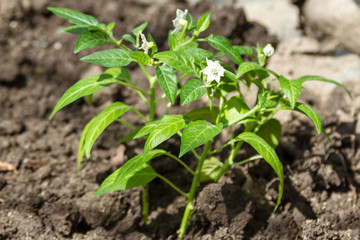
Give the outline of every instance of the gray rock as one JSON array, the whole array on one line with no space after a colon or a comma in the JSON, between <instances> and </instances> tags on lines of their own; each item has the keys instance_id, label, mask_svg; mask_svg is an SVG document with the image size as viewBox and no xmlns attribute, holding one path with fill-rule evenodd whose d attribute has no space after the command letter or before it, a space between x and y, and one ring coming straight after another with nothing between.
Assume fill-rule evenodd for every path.
<instances>
[{"instance_id":1,"label":"gray rock","mask_svg":"<svg viewBox=\"0 0 360 240\"><path fill-rule=\"evenodd\" d=\"M360 54L360 25L358 24L360 21L360 8L354 0L307 0L303 8L305 16L307 20L311 22L315 25L322 31L334 37L340 41L345 47L354 52Z\"/></svg>"}]
</instances>

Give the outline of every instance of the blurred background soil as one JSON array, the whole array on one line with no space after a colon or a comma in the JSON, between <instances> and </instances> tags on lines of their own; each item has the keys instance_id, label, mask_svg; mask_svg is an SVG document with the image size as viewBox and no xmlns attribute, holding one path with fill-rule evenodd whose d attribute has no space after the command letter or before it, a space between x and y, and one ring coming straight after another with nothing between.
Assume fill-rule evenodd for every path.
<instances>
[{"instance_id":1,"label":"blurred background soil","mask_svg":"<svg viewBox=\"0 0 360 240\"><path fill-rule=\"evenodd\" d=\"M92 15L105 23L115 22L115 36L119 37L145 21L150 22L145 33L151 33L161 50L167 48L166 39L177 9L188 9L195 19L207 12L212 12L212 25L203 36L214 33L228 37L233 44L251 46L272 43L277 49L267 64L270 69L291 78L307 75L320 75L337 80L350 88L352 99L341 89L321 83L309 83L300 98L321 113L325 130L329 133L330 141L323 135L318 135L313 125L306 117L282 111L277 117L283 124L283 138L277 151L284 166L285 183L283 200L277 211L273 213L277 195L277 179L272 169L261 159L241 167L233 167L219 182L201 186L196 201L197 208L192 218L191 225L185 239L360 239L360 153L359 149L360 131L359 117L360 95L360 59L357 45L360 34L359 26L353 24L360 16L359 1L345 0L329 0L324 12L318 5L320 0L243 0L233 1L129 0L89 1L51 0L0 0L0 163L0 221L0 239L175 239L186 201L163 182L155 180L151 185L151 206L150 225L144 225L141 219L141 199L139 188L96 197L92 197L100 183L123 161L141 151L144 142L137 141L113 148L113 144L130 131L120 124L112 124L96 142L90 159L84 160L79 175L76 170L77 145L83 126L105 107L114 101L121 101L142 108L132 91L116 85L94 95L94 105L89 107L84 100L79 100L57 113L52 121L48 119L53 107L65 90L83 77L99 73L105 69L78 60L95 49L73 54L76 36L60 33L69 23L50 13L45 7L66 7ZM155 168L184 189L189 189L191 179L178 169L178 165L167 159L153 160ZM141 85L144 77L136 66L130 65L129 69L134 82ZM170 150L177 151L177 138L165 144ZM140 123L131 113L123 116L135 125ZM238 160L248 155L246 150L239 152ZM252 96L250 90L244 93L249 100ZM350 13L353 21L346 21Z\"/></svg>"}]
</instances>

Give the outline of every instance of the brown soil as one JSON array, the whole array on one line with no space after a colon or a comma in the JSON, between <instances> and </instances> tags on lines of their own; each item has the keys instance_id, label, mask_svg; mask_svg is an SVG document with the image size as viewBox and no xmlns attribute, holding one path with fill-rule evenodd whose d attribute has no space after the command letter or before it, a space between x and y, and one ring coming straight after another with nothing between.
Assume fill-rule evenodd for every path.
<instances>
[{"instance_id":1,"label":"brown soil","mask_svg":"<svg viewBox=\"0 0 360 240\"><path fill-rule=\"evenodd\" d=\"M102 91L94 98L94 106L88 106L82 99L56 114L53 120L47 120L52 109L63 92L81 78L82 73L96 71L92 65L78 61L79 57L91 52L92 50L76 55L72 54L76 37L58 32L68 24L45 9L49 6L66 7L94 15L104 22L116 22L115 32L120 34L127 33L135 26L145 21L150 21L147 31L152 34L161 48L166 48L165 40L173 18L176 8L187 8L181 1L173 1L165 5L149 4L145 1L79 1L67 0L59 1L41 0L37 1L0 1L0 161L12 164L18 171L0 171L0 239L176 239L176 233L186 201L165 184L156 180L151 184L151 225L143 225L141 218L141 201L139 188L93 197L94 193L103 179L114 170L112 159L117 150L110 147L130 130L113 123L96 143L90 159L84 161L79 175L76 171L76 161L77 145L83 125L112 101L122 101L128 104L137 104L132 92L120 87ZM359 137L354 134L355 120L342 122L333 114L325 109L318 109L323 113L326 130L330 133L331 143L322 135L317 135L313 125L306 119L295 114L289 124L284 125L284 136L277 151L284 165L285 183L284 198L277 212L273 213L277 192L277 178L271 168L263 161L257 161L242 167L234 167L218 182L201 186L196 201L196 209L188 232L184 239L356 239L360 237L360 202L357 196L360 190L360 164ZM195 18L208 11L213 12L213 27L208 31L230 37L233 43L249 45L271 43L275 45L277 40L267 34L266 29L255 23L247 22L243 12L229 8L220 10L205 4L189 9ZM190 179L178 170L176 163L166 159L154 160L155 168L185 189L189 187ZM341 102L344 93L336 92L332 97L332 108L350 112ZM129 159L143 146L143 142L131 142L125 146L125 153ZM134 80L140 82L142 77L135 67L131 68ZM176 138L166 145L177 152ZM239 159L247 153L243 151L239 153ZM126 115L126 119L133 119L133 115Z\"/></svg>"}]
</instances>

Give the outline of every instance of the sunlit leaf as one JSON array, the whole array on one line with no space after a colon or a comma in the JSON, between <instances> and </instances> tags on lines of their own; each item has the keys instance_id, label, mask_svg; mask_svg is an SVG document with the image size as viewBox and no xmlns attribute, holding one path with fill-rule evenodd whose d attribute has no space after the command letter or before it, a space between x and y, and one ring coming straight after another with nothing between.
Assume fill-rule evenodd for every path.
<instances>
[{"instance_id":1,"label":"sunlit leaf","mask_svg":"<svg viewBox=\"0 0 360 240\"><path fill-rule=\"evenodd\" d=\"M206 89L205 85L202 84L201 80L197 79L192 79L188 81L181 87L180 95L181 105L182 106L198 99L205 94L206 94Z\"/></svg>"},{"instance_id":2,"label":"sunlit leaf","mask_svg":"<svg viewBox=\"0 0 360 240\"><path fill-rule=\"evenodd\" d=\"M191 121L188 125L186 129L184 131L181 138L181 143L179 157L181 157L186 153L191 150L197 147L202 145L207 142L220 133L222 129L222 125L214 125L204 120L197 120L195 121Z\"/></svg>"},{"instance_id":3,"label":"sunlit leaf","mask_svg":"<svg viewBox=\"0 0 360 240\"><path fill-rule=\"evenodd\" d=\"M302 89L302 82L299 80L289 80L282 76L279 76L279 81L280 87L283 92L290 102L291 107L294 108L295 104L301 93Z\"/></svg>"},{"instance_id":4,"label":"sunlit leaf","mask_svg":"<svg viewBox=\"0 0 360 240\"><path fill-rule=\"evenodd\" d=\"M185 120L184 120L183 116L179 115L167 115L162 118L152 130L148 137L144 147L144 152L146 153L168 139L176 133L186 126Z\"/></svg>"},{"instance_id":5,"label":"sunlit leaf","mask_svg":"<svg viewBox=\"0 0 360 240\"><path fill-rule=\"evenodd\" d=\"M156 150L151 151L146 154L140 154L127 161L124 165L107 177L96 192L95 195L96 196L115 191L128 189L148 183L156 177L156 172L146 163L152 159L167 153L163 150Z\"/></svg>"},{"instance_id":6,"label":"sunlit leaf","mask_svg":"<svg viewBox=\"0 0 360 240\"><path fill-rule=\"evenodd\" d=\"M107 35L99 31L88 31L83 33L78 37L75 48L74 53L77 53L85 49L90 48L97 46L102 46L107 44L111 42L107 39Z\"/></svg>"},{"instance_id":7,"label":"sunlit leaf","mask_svg":"<svg viewBox=\"0 0 360 240\"><path fill-rule=\"evenodd\" d=\"M130 56L130 52L123 49L112 49L108 50L105 50L96 52L81 58L80 60L83 61L97 64L101 66L108 67L120 67L125 66L131 63L133 59Z\"/></svg>"},{"instance_id":8,"label":"sunlit leaf","mask_svg":"<svg viewBox=\"0 0 360 240\"><path fill-rule=\"evenodd\" d=\"M96 75L85 78L80 80L72 86L65 92L56 105L50 117L50 119L52 118L55 113L64 107L78 99L84 96L86 96L97 92L101 89L110 85L117 82L117 81L112 75L106 74L98 74L100 75Z\"/></svg>"},{"instance_id":9,"label":"sunlit leaf","mask_svg":"<svg viewBox=\"0 0 360 240\"><path fill-rule=\"evenodd\" d=\"M177 78L172 68L166 65L162 65L160 66L156 66L155 68L155 72L159 82L159 84L170 102L173 104L175 103L175 99L177 94Z\"/></svg>"},{"instance_id":10,"label":"sunlit leaf","mask_svg":"<svg viewBox=\"0 0 360 240\"><path fill-rule=\"evenodd\" d=\"M65 8L61 8L49 7L47 9L49 10L58 16L64 18L70 22L71 23L78 25L86 25L97 26L98 22L98 20L94 17L90 15L85 14L77 11Z\"/></svg>"},{"instance_id":11,"label":"sunlit leaf","mask_svg":"<svg viewBox=\"0 0 360 240\"><path fill-rule=\"evenodd\" d=\"M280 183L279 184L279 193L277 202L276 207L278 207L280 203L283 193L283 167L274 149L263 139L257 135L253 133L249 132L244 132L236 137L237 139L242 140L246 142L252 146L265 160L274 170L279 178Z\"/></svg>"},{"instance_id":12,"label":"sunlit leaf","mask_svg":"<svg viewBox=\"0 0 360 240\"><path fill-rule=\"evenodd\" d=\"M122 115L132 108L133 107L131 107L120 102L115 102L106 108L97 116L92 120L91 119L92 123L88 128L88 129L87 133L85 137L85 142L84 147L87 158L89 158L91 149L94 143L99 136L105 129L105 128L113 122Z\"/></svg>"},{"instance_id":13,"label":"sunlit leaf","mask_svg":"<svg viewBox=\"0 0 360 240\"><path fill-rule=\"evenodd\" d=\"M218 50L222 52L226 55L231 58L232 61L239 65L243 62L243 61L240 54L239 55L238 50L234 49L231 44L229 40L225 37L213 34L210 35L210 36L206 38L207 42L213 47Z\"/></svg>"}]
</instances>

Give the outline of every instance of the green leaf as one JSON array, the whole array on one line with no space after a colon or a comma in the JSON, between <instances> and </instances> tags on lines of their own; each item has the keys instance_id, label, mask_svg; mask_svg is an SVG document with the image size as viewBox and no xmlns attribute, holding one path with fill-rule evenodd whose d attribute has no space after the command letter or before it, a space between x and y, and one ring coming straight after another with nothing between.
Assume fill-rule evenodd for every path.
<instances>
[{"instance_id":1,"label":"green leaf","mask_svg":"<svg viewBox=\"0 0 360 240\"><path fill-rule=\"evenodd\" d=\"M153 56L158 59L162 62L184 73L186 73L195 77L199 77L200 73L200 69L199 68L195 63L196 61L194 57L190 54L183 51L166 51L158 53Z\"/></svg>"},{"instance_id":2,"label":"green leaf","mask_svg":"<svg viewBox=\"0 0 360 240\"><path fill-rule=\"evenodd\" d=\"M136 186L143 185L149 182L157 176L156 172L146 163L152 159L167 153L163 150L153 150L146 154L141 154L136 156L129 160L121 167L106 178L94 195L96 196L115 191L128 189L132 188Z\"/></svg>"},{"instance_id":3,"label":"green leaf","mask_svg":"<svg viewBox=\"0 0 360 240\"><path fill-rule=\"evenodd\" d=\"M61 32L65 33L74 34L81 34L85 32L89 31L89 26L87 25L74 25L69 27L68 27L61 30Z\"/></svg>"},{"instance_id":4,"label":"green leaf","mask_svg":"<svg viewBox=\"0 0 360 240\"><path fill-rule=\"evenodd\" d=\"M274 119L269 119L265 124L261 125L259 129L257 130L256 134L265 140L271 147L275 149L278 145L281 139L282 133L282 128L281 124L278 120Z\"/></svg>"},{"instance_id":5,"label":"green leaf","mask_svg":"<svg viewBox=\"0 0 360 240\"><path fill-rule=\"evenodd\" d=\"M193 41L189 41L191 37L185 36L182 42L181 39L181 34L182 33L178 32L169 31L168 35L168 39L170 50L174 51L178 50L184 50L190 48L197 48L198 45L197 42Z\"/></svg>"},{"instance_id":6,"label":"green leaf","mask_svg":"<svg viewBox=\"0 0 360 240\"><path fill-rule=\"evenodd\" d=\"M166 65L162 65L160 66L156 66L155 69L156 75L158 79L159 83L161 87L171 104L174 104L177 93L177 80L176 75L171 67L170 67Z\"/></svg>"},{"instance_id":7,"label":"green leaf","mask_svg":"<svg viewBox=\"0 0 360 240\"><path fill-rule=\"evenodd\" d=\"M137 52L132 52L131 51L130 56L132 59L133 60L138 63L141 64L150 66L151 59L148 55L143 52L139 51L135 51Z\"/></svg>"},{"instance_id":8,"label":"green leaf","mask_svg":"<svg viewBox=\"0 0 360 240\"><path fill-rule=\"evenodd\" d=\"M52 118L55 113L64 107L78 99L84 96L86 96L95 93L101 89L110 85L117 82L117 80L113 78L114 77L108 74L98 74L100 75L96 75L85 78L80 80L68 89L63 95L57 103L50 117L50 119Z\"/></svg>"},{"instance_id":9,"label":"green leaf","mask_svg":"<svg viewBox=\"0 0 360 240\"><path fill-rule=\"evenodd\" d=\"M94 17L90 15L85 14L80 12L65 8L61 8L50 7L46 8L58 16L67 20L71 23L78 25L84 25L97 26L98 22L98 20Z\"/></svg>"},{"instance_id":10,"label":"green leaf","mask_svg":"<svg viewBox=\"0 0 360 240\"><path fill-rule=\"evenodd\" d=\"M275 107L273 106L277 103L276 102L272 100L267 98L267 97L260 95L258 95L258 102L261 109L262 107L262 109L266 108Z\"/></svg>"},{"instance_id":11,"label":"green leaf","mask_svg":"<svg viewBox=\"0 0 360 240\"><path fill-rule=\"evenodd\" d=\"M243 98L239 96L233 96L226 102L223 109L222 120L223 123L228 125L229 126L235 124L244 118L243 114L245 114L250 110Z\"/></svg>"},{"instance_id":12,"label":"green leaf","mask_svg":"<svg viewBox=\"0 0 360 240\"><path fill-rule=\"evenodd\" d=\"M119 81L123 81L131 83L131 77L128 71L128 70L121 68L109 68L103 73L106 74L111 75L113 78Z\"/></svg>"},{"instance_id":13,"label":"green leaf","mask_svg":"<svg viewBox=\"0 0 360 240\"><path fill-rule=\"evenodd\" d=\"M218 158L214 157L210 157L210 158L204 160L203 166L200 173L199 180L202 184L202 182L214 181L221 170L223 166L223 164Z\"/></svg>"},{"instance_id":14,"label":"green leaf","mask_svg":"<svg viewBox=\"0 0 360 240\"><path fill-rule=\"evenodd\" d=\"M132 30L132 32L137 38L142 30L143 31L147 26L148 24L148 22L144 22L144 23L136 27Z\"/></svg>"},{"instance_id":15,"label":"green leaf","mask_svg":"<svg viewBox=\"0 0 360 240\"><path fill-rule=\"evenodd\" d=\"M85 49L90 48L97 46L102 46L107 44L111 41L107 39L107 35L99 31L88 31L83 33L78 37L75 48L74 53L77 53Z\"/></svg>"},{"instance_id":16,"label":"green leaf","mask_svg":"<svg viewBox=\"0 0 360 240\"><path fill-rule=\"evenodd\" d=\"M107 25L107 30L108 32L112 31L115 26L115 22L112 22Z\"/></svg>"},{"instance_id":17,"label":"green leaf","mask_svg":"<svg viewBox=\"0 0 360 240\"><path fill-rule=\"evenodd\" d=\"M181 87L180 96L181 106L183 106L198 99L205 94L206 94L206 89L205 85L202 84L201 80L197 79L192 79L188 81Z\"/></svg>"},{"instance_id":18,"label":"green leaf","mask_svg":"<svg viewBox=\"0 0 360 240\"><path fill-rule=\"evenodd\" d=\"M210 52L206 50L199 48L189 48L187 49L181 50L187 54L191 55L199 62L205 62L206 64L206 58L208 58L212 57L213 54Z\"/></svg>"},{"instance_id":19,"label":"green leaf","mask_svg":"<svg viewBox=\"0 0 360 240\"><path fill-rule=\"evenodd\" d=\"M283 92L290 102L291 107L294 108L295 104L301 93L302 89L302 82L299 80L289 80L282 76L279 76L279 81L280 87Z\"/></svg>"},{"instance_id":20,"label":"green leaf","mask_svg":"<svg viewBox=\"0 0 360 240\"><path fill-rule=\"evenodd\" d=\"M77 169L79 173L80 169L80 168L82 160L84 156L85 150L84 148L85 138L90 125L94 122L94 118L86 124L82 132L81 137L79 143L78 149L77 164Z\"/></svg>"},{"instance_id":21,"label":"green leaf","mask_svg":"<svg viewBox=\"0 0 360 240\"><path fill-rule=\"evenodd\" d=\"M127 51L123 49L111 49L109 50L105 50L96 52L81 58L80 60L83 61L97 64L101 66L108 67L120 67L125 66L132 62L132 58L130 56L130 52Z\"/></svg>"},{"instance_id":22,"label":"green leaf","mask_svg":"<svg viewBox=\"0 0 360 240\"><path fill-rule=\"evenodd\" d=\"M181 144L180 149L179 158L189 151L197 147L202 145L207 142L220 133L222 129L222 125L213 125L210 123L204 120L197 120L195 121L191 121L188 125L188 126L184 131L181 138Z\"/></svg>"},{"instance_id":23,"label":"green leaf","mask_svg":"<svg viewBox=\"0 0 360 240\"><path fill-rule=\"evenodd\" d=\"M120 144L127 141L140 138L145 136L149 134L157 124L160 120L157 120L159 121L150 122L143 126L136 129L127 135L119 141L118 142L117 144Z\"/></svg>"},{"instance_id":24,"label":"green leaf","mask_svg":"<svg viewBox=\"0 0 360 240\"><path fill-rule=\"evenodd\" d=\"M297 80L301 81L301 83L308 81L320 81L329 83L334 84L345 89L349 96L351 97L351 94L349 90L342 84L334 80L329 79L319 76L311 75L307 75L299 78Z\"/></svg>"},{"instance_id":25,"label":"green leaf","mask_svg":"<svg viewBox=\"0 0 360 240\"><path fill-rule=\"evenodd\" d=\"M184 113L184 118L185 117L191 120L211 120L211 115L210 108L208 107L202 107L193 110L185 114ZM217 115L219 114L219 110L218 107L214 107L213 111L215 112L215 115Z\"/></svg>"},{"instance_id":26,"label":"green leaf","mask_svg":"<svg viewBox=\"0 0 360 240\"><path fill-rule=\"evenodd\" d=\"M294 109L295 110L304 114L310 118L314 123L318 133L320 134L322 131L321 118L320 116L314 109L307 105L306 104L297 102ZM282 100L281 109L286 110L293 110L287 100Z\"/></svg>"},{"instance_id":27,"label":"green leaf","mask_svg":"<svg viewBox=\"0 0 360 240\"><path fill-rule=\"evenodd\" d=\"M305 104L301 103L297 103L295 107L295 110L303 113L309 117L314 123L316 127L317 131L320 134L322 132L321 119L320 115L312 108L309 106Z\"/></svg>"},{"instance_id":28,"label":"green leaf","mask_svg":"<svg viewBox=\"0 0 360 240\"><path fill-rule=\"evenodd\" d=\"M252 146L265 160L274 169L276 173L279 178L280 183L279 184L279 194L276 206L276 209L279 205L283 194L283 167L274 149L263 139L257 135L253 133L249 132L245 132L237 136L237 139L242 140L246 142Z\"/></svg>"},{"instance_id":29,"label":"green leaf","mask_svg":"<svg viewBox=\"0 0 360 240\"><path fill-rule=\"evenodd\" d=\"M239 46L235 45L237 46L233 46L233 50L234 49L238 51L238 54L243 55L248 55L253 56L253 51L251 47L243 46Z\"/></svg>"},{"instance_id":30,"label":"green leaf","mask_svg":"<svg viewBox=\"0 0 360 240\"><path fill-rule=\"evenodd\" d=\"M134 46L136 44L136 40L129 34L124 34L122 37L123 39L127 41L132 43Z\"/></svg>"},{"instance_id":31,"label":"green leaf","mask_svg":"<svg viewBox=\"0 0 360 240\"><path fill-rule=\"evenodd\" d=\"M232 61L239 65L243 62L243 61L240 54L239 55L238 50L234 49L231 44L229 40L225 37L213 34L210 35L210 36L206 38L207 42L213 47L218 50L222 52L227 56L231 58Z\"/></svg>"},{"instance_id":32,"label":"green leaf","mask_svg":"<svg viewBox=\"0 0 360 240\"><path fill-rule=\"evenodd\" d=\"M238 71L236 75L236 78L238 78L246 73L247 73L251 71L258 70L263 70L263 68L259 65L257 63L251 62L245 62L241 64L240 64L238 68Z\"/></svg>"},{"instance_id":33,"label":"green leaf","mask_svg":"<svg viewBox=\"0 0 360 240\"><path fill-rule=\"evenodd\" d=\"M197 30L199 33L204 31L207 30L210 24L211 17L211 13L207 13L203 15L198 19L197 26Z\"/></svg>"},{"instance_id":34,"label":"green leaf","mask_svg":"<svg viewBox=\"0 0 360 240\"><path fill-rule=\"evenodd\" d=\"M91 149L94 143L99 136L105 129L105 128L122 115L132 108L132 107L128 106L123 103L119 102L115 102L103 110L99 115L95 117L92 123L89 127L87 133L85 137L85 142L84 147L87 158L89 158Z\"/></svg>"},{"instance_id":35,"label":"green leaf","mask_svg":"<svg viewBox=\"0 0 360 240\"><path fill-rule=\"evenodd\" d=\"M149 135L145 144L144 148L144 152L146 153L168 139L176 133L186 126L185 120L184 120L183 116L179 115L166 115L160 120Z\"/></svg>"}]
</instances>

